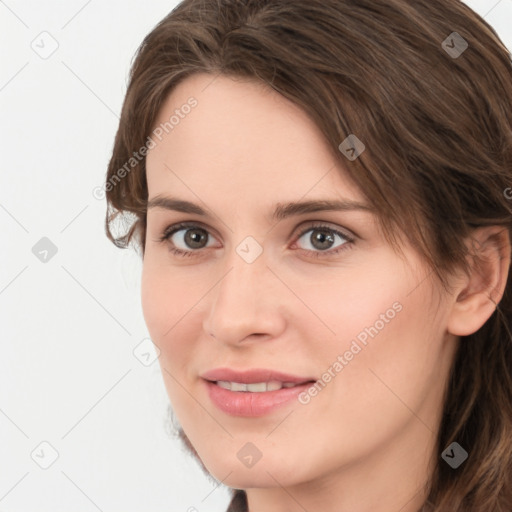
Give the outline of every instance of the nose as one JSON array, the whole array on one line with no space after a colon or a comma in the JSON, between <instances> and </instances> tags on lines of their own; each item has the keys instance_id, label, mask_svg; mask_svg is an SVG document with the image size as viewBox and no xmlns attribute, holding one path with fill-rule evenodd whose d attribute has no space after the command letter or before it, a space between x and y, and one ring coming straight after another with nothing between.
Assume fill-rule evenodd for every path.
<instances>
[{"instance_id":1,"label":"nose","mask_svg":"<svg viewBox=\"0 0 512 512\"><path fill-rule=\"evenodd\" d=\"M242 342L244 346L253 341L269 340L278 337L285 327L286 288L279 280L268 266L263 253L254 262L248 263L234 251L226 266L226 271L208 295L210 300L206 317L203 326L205 333L219 342L239 347Z\"/></svg>"}]
</instances>

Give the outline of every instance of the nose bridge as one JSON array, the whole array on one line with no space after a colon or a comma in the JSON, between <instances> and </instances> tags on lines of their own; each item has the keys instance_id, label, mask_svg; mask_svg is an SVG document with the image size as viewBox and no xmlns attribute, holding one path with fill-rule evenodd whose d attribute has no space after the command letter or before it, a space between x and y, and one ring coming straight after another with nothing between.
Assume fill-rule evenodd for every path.
<instances>
[{"instance_id":1,"label":"nose bridge","mask_svg":"<svg viewBox=\"0 0 512 512\"><path fill-rule=\"evenodd\" d=\"M244 315L250 314L252 316L256 315L257 302L259 302L260 307L264 307L264 297L261 297L262 285L265 280L265 274L268 270L263 253L254 259L245 259L246 256L252 254L250 249L244 253L246 246L242 243L235 247L227 261L226 267L228 271L218 285L218 289L215 295L215 306L217 310L226 308L225 313L230 316L234 314L237 308L241 314L245 310Z\"/></svg>"},{"instance_id":2,"label":"nose bridge","mask_svg":"<svg viewBox=\"0 0 512 512\"><path fill-rule=\"evenodd\" d=\"M267 255L263 248L263 244L259 242L252 236L246 236L242 241L237 244L232 246L230 251L226 258L226 271L228 272L219 284L219 289L217 295L217 300L232 300L252 303L251 298L260 293L258 283L263 283L266 279L265 274L270 271L267 267Z\"/></svg>"},{"instance_id":3,"label":"nose bridge","mask_svg":"<svg viewBox=\"0 0 512 512\"><path fill-rule=\"evenodd\" d=\"M254 240L243 240L238 246L234 247L230 255L226 260L225 270L220 281L212 292L212 299L207 317L205 328L207 334L213 334L216 339L228 342L236 343L253 334L270 334L275 335L275 329L279 321L277 321L278 309L275 293L270 293L269 279L275 279L267 265L262 246Z\"/></svg>"}]
</instances>

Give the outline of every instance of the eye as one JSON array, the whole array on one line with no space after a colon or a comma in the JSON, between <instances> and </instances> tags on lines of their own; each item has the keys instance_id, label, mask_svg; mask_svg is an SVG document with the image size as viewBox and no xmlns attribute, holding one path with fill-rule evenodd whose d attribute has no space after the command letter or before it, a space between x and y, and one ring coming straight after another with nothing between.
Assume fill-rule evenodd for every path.
<instances>
[{"instance_id":1,"label":"eye","mask_svg":"<svg viewBox=\"0 0 512 512\"><path fill-rule=\"evenodd\" d=\"M296 243L308 233L312 232L313 234L305 238L307 248L299 250L315 257L326 257L334 255L353 246L354 237L337 229L328 226L324 224L315 224L303 229L297 239ZM178 223L165 229L164 233L156 240L159 242L170 242L169 250L175 255L184 257L197 256L202 250L212 245L205 245L210 235L208 230L195 223ZM337 238L343 242L332 248Z\"/></svg>"},{"instance_id":2,"label":"eye","mask_svg":"<svg viewBox=\"0 0 512 512\"><path fill-rule=\"evenodd\" d=\"M185 256L191 256L200 249L205 248L209 246L203 245L209 236L209 232L204 228L196 224L180 223L168 227L163 234L158 240L161 242L170 241L171 243L170 251L176 255ZM181 244L182 248L179 247Z\"/></svg>"},{"instance_id":3,"label":"eye","mask_svg":"<svg viewBox=\"0 0 512 512\"><path fill-rule=\"evenodd\" d=\"M343 250L350 248L355 240L353 237L337 229L332 228L326 225L313 225L303 230L298 237L297 242L308 233L312 232L312 234L305 238L306 244L306 249L301 249L309 253L313 253L315 257L329 256L338 253ZM332 248L337 238L343 242L339 244L333 249Z\"/></svg>"}]
</instances>

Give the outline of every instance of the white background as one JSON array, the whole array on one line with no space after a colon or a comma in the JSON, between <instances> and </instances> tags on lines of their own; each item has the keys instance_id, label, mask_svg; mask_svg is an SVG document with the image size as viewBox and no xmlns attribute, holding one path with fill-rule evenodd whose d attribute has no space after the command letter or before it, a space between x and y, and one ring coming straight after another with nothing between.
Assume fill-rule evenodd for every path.
<instances>
[{"instance_id":1,"label":"white background","mask_svg":"<svg viewBox=\"0 0 512 512\"><path fill-rule=\"evenodd\" d=\"M117 126L132 56L144 37L178 2L174 1L110 0L34 1L0 0L0 124L1 128L0 217L1 242L0 277L0 511L5 512L122 512L185 512L193 507L199 512L224 511L229 500L227 490L210 481L167 430L167 398L157 361L147 367L134 356L134 348L148 336L140 305L140 263L136 252L117 249L104 235L105 201L93 198L92 189L103 184ZM495 28L507 46L512 49L512 0L473 0L466 2ZM46 264L38 260L31 249L42 237L50 238L58 251ZM30 46L44 43L46 50L58 43L56 52L44 60ZM47 470L38 465L51 462L53 448L59 456Z\"/></svg>"}]
</instances>

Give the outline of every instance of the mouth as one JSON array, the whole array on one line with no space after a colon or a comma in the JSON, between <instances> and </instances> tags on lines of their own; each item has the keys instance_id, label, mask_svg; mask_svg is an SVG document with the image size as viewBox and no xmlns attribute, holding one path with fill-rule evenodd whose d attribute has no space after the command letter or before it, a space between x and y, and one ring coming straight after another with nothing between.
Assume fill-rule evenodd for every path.
<instances>
[{"instance_id":1,"label":"mouth","mask_svg":"<svg viewBox=\"0 0 512 512\"><path fill-rule=\"evenodd\" d=\"M283 388L291 388L304 385L305 384L312 384L316 381L311 380L301 383L275 381L251 383L245 383L229 381L220 381L209 381L224 389L235 392L239 392L262 393L272 391L277 391Z\"/></svg>"},{"instance_id":2,"label":"mouth","mask_svg":"<svg viewBox=\"0 0 512 512\"><path fill-rule=\"evenodd\" d=\"M242 416L249 417L262 416L270 413L279 407L291 404L302 392L315 383L316 379L291 375L271 370L256 369L247 371L237 371L225 368L208 371L201 376L206 386L210 401L223 412L233 416Z\"/></svg>"},{"instance_id":3,"label":"mouth","mask_svg":"<svg viewBox=\"0 0 512 512\"><path fill-rule=\"evenodd\" d=\"M203 373L200 377L211 382L220 383L220 386L233 385L232 391L248 391L243 386L251 384L258 385L253 390L249 388L249 391L259 392L268 390L263 388L263 385L270 387L270 390L280 389L280 387L291 387L298 384L303 384L307 382L313 382L317 380L312 377L303 377L285 373L276 370L268 369L235 370L230 368L217 368Z\"/></svg>"}]
</instances>

